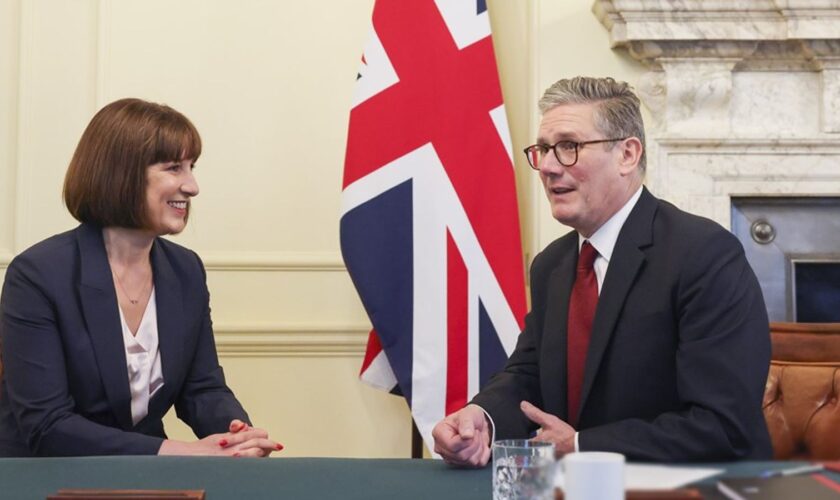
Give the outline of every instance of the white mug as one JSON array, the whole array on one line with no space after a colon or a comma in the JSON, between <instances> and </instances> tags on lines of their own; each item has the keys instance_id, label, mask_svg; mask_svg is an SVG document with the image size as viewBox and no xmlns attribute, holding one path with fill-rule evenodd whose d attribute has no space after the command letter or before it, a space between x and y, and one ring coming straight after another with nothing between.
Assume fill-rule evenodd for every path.
<instances>
[{"instance_id":1,"label":"white mug","mask_svg":"<svg viewBox=\"0 0 840 500\"><path fill-rule=\"evenodd\" d=\"M569 500L623 500L625 496L625 479L624 472L625 458L623 454L606 452L576 452L565 455L562 461L562 467L564 471L564 499Z\"/></svg>"}]
</instances>

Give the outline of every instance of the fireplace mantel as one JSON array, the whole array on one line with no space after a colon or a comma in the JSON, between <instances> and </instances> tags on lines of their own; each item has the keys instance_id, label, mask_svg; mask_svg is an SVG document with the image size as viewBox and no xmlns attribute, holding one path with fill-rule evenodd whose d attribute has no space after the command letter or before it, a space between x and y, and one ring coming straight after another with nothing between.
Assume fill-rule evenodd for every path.
<instances>
[{"instance_id":1,"label":"fireplace mantel","mask_svg":"<svg viewBox=\"0 0 840 500\"><path fill-rule=\"evenodd\" d=\"M604 26L609 30L613 46L644 42L662 42L666 48L673 42L697 41L712 42L748 42L767 41L782 42L792 40L836 40L840 34L840 1L834 0L597 0L593 7L593 11Z\"/></svg>"},{"instance_id":2,"label":"fireplace mantel","mask_svg":"<svg viewBox=\"0 0 840 500\"><path fill-rule=\"evenodd\" d=\"M647 184L656 194L692 212L712 218L728 228L731 224L731 196L807 196L840 194L840 0L598 0L592 10L610 34L611 44L642 62L650 69L635 86L649 112Z\"/></svg>"}]
</instances>

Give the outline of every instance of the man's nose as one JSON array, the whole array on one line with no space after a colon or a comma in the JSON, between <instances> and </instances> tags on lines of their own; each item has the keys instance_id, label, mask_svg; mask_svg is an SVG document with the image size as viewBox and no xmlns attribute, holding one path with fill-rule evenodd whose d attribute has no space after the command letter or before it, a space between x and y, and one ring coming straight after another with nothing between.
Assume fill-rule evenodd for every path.
<instances>
[{"instance_id":1,"label":"man's nose","mask_svg":"<svg viewBox=\"0 0 840 500\"><path fill-rule=\"evenodd\" d=\"M562 175L566 168L559 162L555 154L550 150L542 159L539 164L538 169L541 175L546 176L553 176Z\"/></svg>"}]
</instances>

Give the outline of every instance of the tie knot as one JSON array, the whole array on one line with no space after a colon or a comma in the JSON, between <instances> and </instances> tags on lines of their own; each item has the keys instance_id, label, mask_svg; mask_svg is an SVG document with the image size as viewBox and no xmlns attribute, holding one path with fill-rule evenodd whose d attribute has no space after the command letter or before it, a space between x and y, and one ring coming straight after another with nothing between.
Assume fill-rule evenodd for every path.
<instances>
[{"instance_id":1,"label":"tie knot","mask_svg":"<svg viewBox=\"0 0 840 500\"><path fill-rule=\"evenodd\" d=\"M598 255L598 253L591 244L586 240L582 245L578 261L577 267L581 270L592 270L594 262Z\"/></svg>"}]
</instances>

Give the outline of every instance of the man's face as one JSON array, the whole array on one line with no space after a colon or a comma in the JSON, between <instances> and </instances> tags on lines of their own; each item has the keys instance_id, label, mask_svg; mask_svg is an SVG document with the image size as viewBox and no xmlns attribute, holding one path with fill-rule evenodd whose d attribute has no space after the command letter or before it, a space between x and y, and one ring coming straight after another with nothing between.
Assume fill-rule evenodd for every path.
<instances>
[{"instance_id":1,"label":"man's face","mask_svg":"<svg viewBox=\"0 0 840 500\"><path fill-rule=\"evenodd\" d=\"M549 152L539 166L539 173L551 206L552 214L557 220L579 231L586 237L590 236L624 205L629 180L619 172L623 149L618 146L621 141L615 143L589 144L579 147L577 163L570 167L561 166L553 152ZM596 129L594 112L596 104L563 104L550 109L543 115L538 134L538 142L551 145L563 140L581 142L593 140L612 139Z\"/></svg>"}]
</instances>

